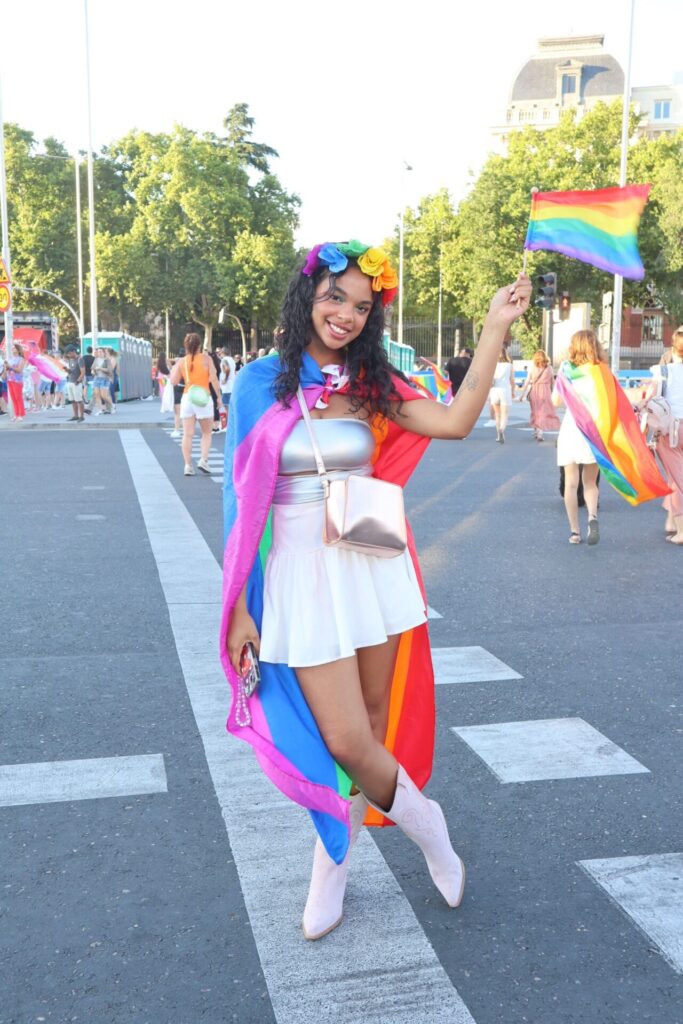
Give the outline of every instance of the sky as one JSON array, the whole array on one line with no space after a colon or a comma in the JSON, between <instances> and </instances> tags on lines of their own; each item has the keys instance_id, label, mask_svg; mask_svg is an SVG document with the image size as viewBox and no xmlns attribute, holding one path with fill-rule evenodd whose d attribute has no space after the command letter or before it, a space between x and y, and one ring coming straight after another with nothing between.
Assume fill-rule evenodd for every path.
<instances>
[{"instance_id":1,"label":"sky","mask_svg":"<svg viewBox=\"0 0 683 1024\"><path fill-rule=\"evenodd\" d=\"M272 168L284 186L302 197L297 243L308 246L324 240L357 237L375 245L394 232L401 204L415 206L420 198L446 187L458 203L491 149L490 126L501 121L512 83L521 66L534 54L539 37L604 33L606 50L626 66L630 0L574 0L570 3L431 0L380 2L350 0L327 3L314 0L191 0L89 0L93 146L97 149L133 129L168 132L176 121L196 130L220 133L226 112L237 102L246 102L255 121L254 137L279 151ZM84 0L22 0L5 6L1 23L0 70L3 118L32 131L39 140L52 134L73 150L87 148ZM632 86L668 84L683 70L683 2L679 0L636 0Z\"/></svg>"}]
</instances>

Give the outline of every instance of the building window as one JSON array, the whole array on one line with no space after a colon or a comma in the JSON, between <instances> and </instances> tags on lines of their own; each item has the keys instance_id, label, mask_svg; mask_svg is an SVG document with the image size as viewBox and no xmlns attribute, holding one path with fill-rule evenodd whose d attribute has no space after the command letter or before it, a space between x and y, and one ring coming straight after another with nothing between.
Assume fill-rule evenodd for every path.
<instances>
[{"instance_id":1,"label":"building window","mask_svg":"<svg viewBox=\"0 0 683 1024\"><path fill-rule=\"evenodd\" d=\"M576 94L576 75L562 75L562 96Z\"/></svg>"},{"instance_id":2,"label":"building window","mask_svg":"<svg viewBox=\"0 0 683 1024\"><path fill-rule=\"evenodd\" d=\"M671 101L667 99L668 100L656 100L654 104L654 120L664 120L670 118L670 113Z\"/></svg>"},{"instance_id":3,"label":"building window","mask_svg":"<svg viewBox=\"0 0 683 1024\"><path fill-rule=\"evenodd\" d=\"M642 320L642 341L661 341L663 334L663 317L661 314L649 313L644 313Z\"/></svg>"}]
</instances>

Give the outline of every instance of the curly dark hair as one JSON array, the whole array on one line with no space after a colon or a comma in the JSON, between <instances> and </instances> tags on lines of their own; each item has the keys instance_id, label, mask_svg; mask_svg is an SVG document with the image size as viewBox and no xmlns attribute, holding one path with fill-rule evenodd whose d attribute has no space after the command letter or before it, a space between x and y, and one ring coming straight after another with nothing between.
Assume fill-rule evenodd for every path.
<instances>
[{"instance_id":1,"label":"curly dark hair","mask_svg":"<svg viewBox=\"0 0 683 1024\"><path fill-rule=\"evenodd\" d=\"M346 366L350 376L349 389L352 410L356 412L363 406L368 406L371 411L393 419L400 410L402 403L392 377L397 376L406 379L403 374L391 365L382 343L384 324L384 311L380 293L373 292L373 302L362 332L345 350ZM284 301L276 338L276 345L283 367L274 384L276 398L287 407L297 392L304 349L308 346L312 312L317 286L327 275L330 287L323 297L327 298L333 294L337 278L343 275L330 273L327 267L321 267L310 277L297 270L290 282ZM349 257L349 266L357 266L357 260Z\"/></svg>"}]
</instances>

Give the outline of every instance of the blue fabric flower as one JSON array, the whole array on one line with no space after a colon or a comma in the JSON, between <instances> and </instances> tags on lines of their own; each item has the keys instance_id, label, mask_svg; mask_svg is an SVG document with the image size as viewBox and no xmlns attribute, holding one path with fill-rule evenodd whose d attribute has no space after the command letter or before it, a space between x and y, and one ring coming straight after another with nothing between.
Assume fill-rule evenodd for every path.
<instances>
[{"instance_id":1,"label":"blue fabric flower","mask_svg":"<svg viewBox=\"0 0 683 1024\"><path fill-rule=\"evenodd\" d=\"M342 253L335 243L327 243L321 247L318 256L319 262L329 267L330 273L339 274L346 270L348 263L348 257Z\"/></svg>"}]
</instances>

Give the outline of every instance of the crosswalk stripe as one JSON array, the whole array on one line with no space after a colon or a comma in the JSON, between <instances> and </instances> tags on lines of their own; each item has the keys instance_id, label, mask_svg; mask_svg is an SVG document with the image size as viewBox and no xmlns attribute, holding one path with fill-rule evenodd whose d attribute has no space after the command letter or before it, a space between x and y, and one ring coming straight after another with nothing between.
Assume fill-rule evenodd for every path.
<instances>
[{"instance_id":1,"label":"crosswalk stripe","mask_svg":"<svg viewBox=\"0 0 683 1024\"><path fill-rule=\"evenodd\" d=\"M579 865L610 897L614 902L658 948L666 960L679 974L683 974L683 859L683 852L578 861Z\"/></svg>"},{"instance_id":2,"label":"crosswalk stripe","mask_svg":"<svg viewBox=\"0 0 683 1024\"><path fill-rule=\"evenodd\" d=\"M160 753L135 756L124 756L90 759L31 763L0 766L0 806L4 807L42 803L118 797L167 792L167 782L163 757Z\"/></svg>"},{"instance_id":3,"label":"crosswalk stripe","mask_svg":"<svg viewBox=\"0 0 683 1024\"><path fill-rule=\"evenodd\" d=\"M436 684L456 684L486 681L498 681L515 680L524 678L481 646L462 646L461 647L433 648L432 653Z\"/></svg>"},{"instance_id":4,"label":"crosswalk stripe","mask_svg":"<svg viewBox=\"0 0 683 1024\"><path fill-rule=\"evenodd\" d=\"M248 747L226 736L227 685L215 653L220 619L221 570L195 523L138 430L119 432L137 494L168 608L178 654L212 778L227 827L233 855L277 1024L318 1024L322 1020L343 1020L345 1024L449 1024L474 1024L473 1018L443 969L403 893L369 833L362 834L355 853L343 926L320 947L307 945L298 926L306 895L314 838L306 814L279 795L265 777ZM178 535L182 537L184 560L175 559ZM358 995L359 979L372 978L372 984L362 983L362 999ZM189 577L185 568L189 561L194 569ZM379 907L386 927L377 918ZM205 602L214 593L215 603ZM272 852L277 851L274 870Z\"/></svg>"}]
</instances>

